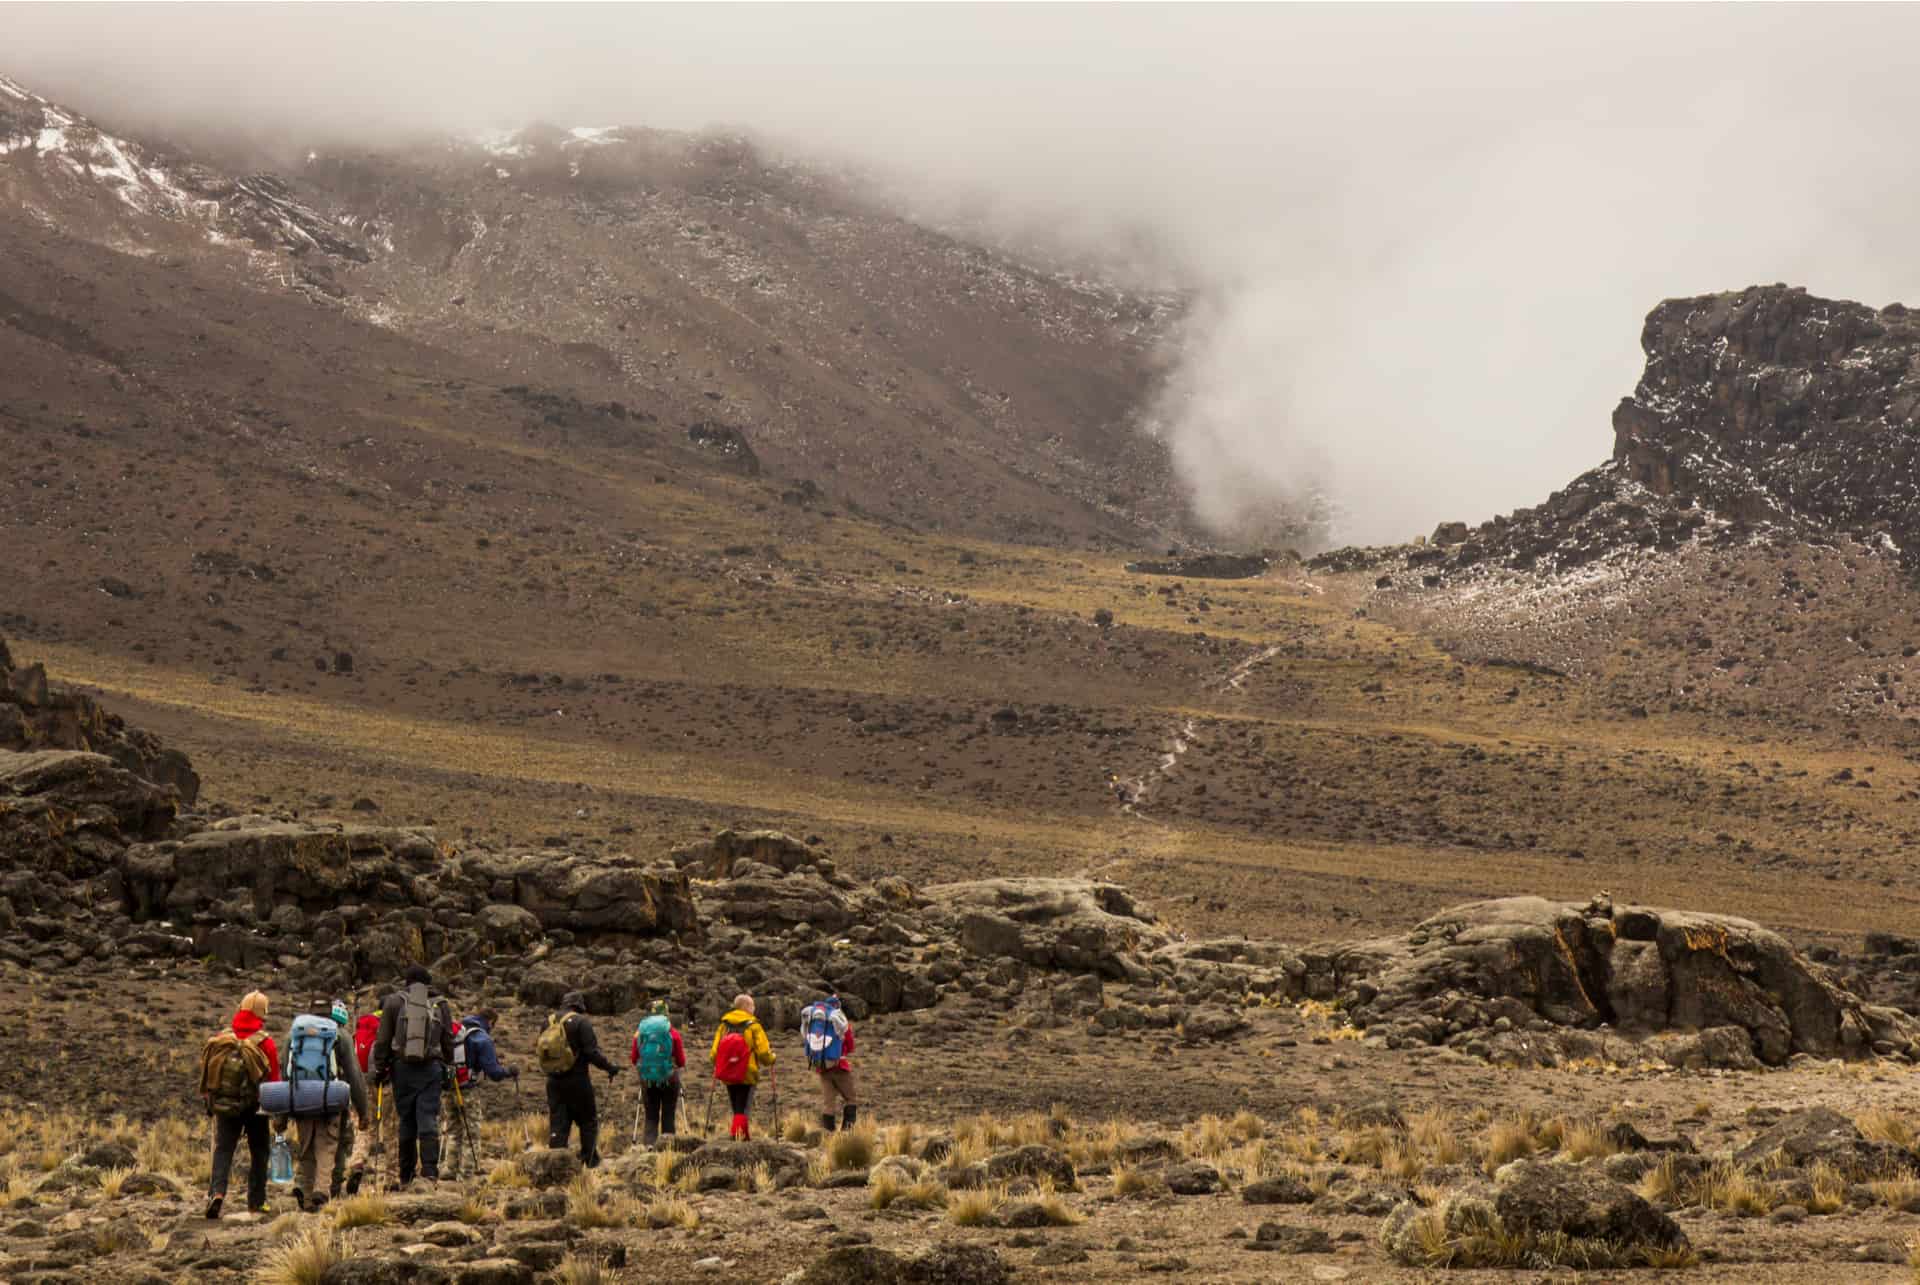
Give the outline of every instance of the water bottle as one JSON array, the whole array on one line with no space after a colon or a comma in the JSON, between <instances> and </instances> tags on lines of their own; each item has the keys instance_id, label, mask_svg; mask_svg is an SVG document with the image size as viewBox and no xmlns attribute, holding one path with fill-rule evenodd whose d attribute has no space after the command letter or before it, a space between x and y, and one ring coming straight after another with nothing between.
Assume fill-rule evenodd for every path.
<instances>
[{"instance_id":1,"label":"water bottle","mask_svg":"<svg viewBox=\"0 0 1920 1285\"><path fill-rule=\"evenodd\" d=\"M270 1183L283 1185L292 1183L294 1175L294 1168L290 1145L284 1134L276 1134L271 1145L268 1178Z\"/></svg>"}]
</instances>

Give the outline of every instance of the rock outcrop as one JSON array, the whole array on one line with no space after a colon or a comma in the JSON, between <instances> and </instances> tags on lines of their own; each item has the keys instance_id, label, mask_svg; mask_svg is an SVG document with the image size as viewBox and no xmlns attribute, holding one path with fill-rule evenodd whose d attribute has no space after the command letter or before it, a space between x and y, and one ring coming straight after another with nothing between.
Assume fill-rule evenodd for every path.
<instances>
[{"instance_id":1,"label":"rock outcrop","mask_svg":"<svg viewBox=\"0 0 1920 1285\"><path fill-rule=\"evenodd\" d=\"M159 786L172 788L183 806L192 806L197 800L200 783L186 756L165 746L156 736L129 726L119 716L108 713L90 697L63 684L50 681L43 666L37 663L16 668L4 641L0 639L0 751L79 750L104 756L131 774Z\"/></svg>"}]
</instances>

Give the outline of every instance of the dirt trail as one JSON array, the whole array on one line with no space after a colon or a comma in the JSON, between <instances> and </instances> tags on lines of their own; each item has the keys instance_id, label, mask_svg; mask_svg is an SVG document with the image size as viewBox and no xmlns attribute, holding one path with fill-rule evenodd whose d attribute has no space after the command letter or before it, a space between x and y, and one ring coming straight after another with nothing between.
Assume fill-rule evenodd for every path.
<instances>
[{"instance_id":1,"label":"dirt trail","mask_svg":"<svg viewBox=\"0 0 1920 1285\"><path fill-rule=\"evenodd\" d=\"M1121 804L1124 812L1135 813L1150 798L1155 786L1170 776L1177 769L1180 760L1194 745L1196 719L1185 716L1172 733L1169 747L1151 771L1127 783L1131 790L1131 802ZM1278 654L1281 649L1279 645L1269 645L1231 666L1216 684L1223 691L1239 692L1249 675L1258 667Z\"/></svg>"}]
</instances>

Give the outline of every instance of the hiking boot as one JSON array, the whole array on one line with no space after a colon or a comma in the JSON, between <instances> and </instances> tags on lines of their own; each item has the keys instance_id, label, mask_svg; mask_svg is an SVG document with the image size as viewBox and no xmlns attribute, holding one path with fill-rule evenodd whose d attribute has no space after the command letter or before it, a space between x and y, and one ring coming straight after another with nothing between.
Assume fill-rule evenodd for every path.
<instances>
[{"instance_id":1,"label":"hiking boot","mask_svg":"<svg viewBox=\"0 0 1920 1285\"><path fill-rule=\"evenodd\" d=\"M291 1198L297 1211L306 1212L305 1195L300 1187L296 1186L291 1189Z\"/></svg>"},{"instance_id":2,"label":"hiking boot","mask_svg":"<svg viewBox=\"0 0 1920 1285\"><path fill-rule=\"evenodd\" d=\"M842 1131L852 1130L855 1126L858 1112L858 1105L849 1103L844 1106L841 1127Z\"/></svg>"},{"instance_id":3,"label":"hiking boot","mask_svg":"<svg viewBox=\"0 0 1920 1285\"><path fill-rule=\"evenodd\" d=\"M347 1196L355 1196L359 1193L364 1176L363 1172L355 1171L349 1175L346 1190Z\"/></svg>"},{"instance_id":4,"label":"hiking boot","mask_svg":"<svg viewBox=\"0 0 1920 1285\"><path fill-rule=\"evenodd\" d=\"M318 1212L326 1206L329 1200L327 1194L317 1191L311 1198L305 1210L307 1212Z\"/></svg>"},{"instance_id":5,"label":"hiking boot","mask_svg":"<svg viewBox=\"0 0 1920 1285\"><path fill-rule=\"evenodd\" d=\"M258 1206L250 1205L248 1209L249 1213L265 1217L272 1213L271 1206L264 1202Z\"/></svg>"},{"instance_id":6,"label":"hiking boot","mask_svg":"<svg viewBox=\"0 0 1920 1285\"><path fill-rule=\"evenodd\" d=\"M221 1215L221 1211L224 1200L224 1193L210 1197L206 1209L206 1220L218 1220Z\"/></svg>"},{"instance_id":7,"label":"hiking boot","mask_svg":"<svg viewBox=\"0 0 1920 1285\"><path fill-rule=\"evenodd\" d=\"M821 1126L824 1133L831 1133L835 1131L836 1123L836 1119L834 1115L829 1112L822 1112L820 1115Z\"/></svg>"}]
</instances>

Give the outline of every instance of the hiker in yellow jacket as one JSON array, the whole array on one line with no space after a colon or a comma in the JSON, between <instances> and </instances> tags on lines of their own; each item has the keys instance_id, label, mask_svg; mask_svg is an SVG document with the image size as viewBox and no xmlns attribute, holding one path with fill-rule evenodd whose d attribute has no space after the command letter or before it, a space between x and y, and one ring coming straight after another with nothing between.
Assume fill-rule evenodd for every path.
<instances>
[{"instance_id":1,"label":"hiker in yellow jacket","mask_svg":"<svg viewBox=\"0 0 1920 1285\"><path fill-rule=\"evenodd\" d=\"M755 1016L754 1000L749 994L735 996L732 1009L722 1017L713 1041L712 1056L715 1078L726 1085L732 1112L731 1138L743 1141L750 1140L749 1120L752 1096L762 1066L772 1066L775 1057L764 1029Z\"/></svg>"}]
</instances>

